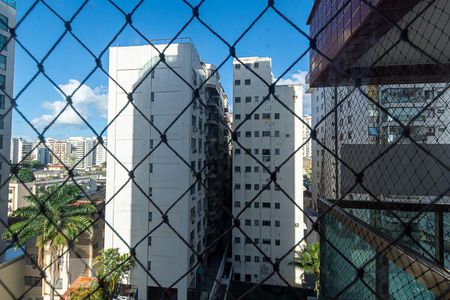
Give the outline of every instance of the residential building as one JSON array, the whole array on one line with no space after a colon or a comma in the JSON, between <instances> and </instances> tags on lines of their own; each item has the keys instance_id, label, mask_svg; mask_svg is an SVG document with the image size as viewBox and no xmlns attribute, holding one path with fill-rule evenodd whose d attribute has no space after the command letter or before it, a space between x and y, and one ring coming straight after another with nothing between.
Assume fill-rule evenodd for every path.
<instances>
[{"instance_id":1,"label":"residential building","mask_svg":"<svg viewBox=\"0 0 450 300\"><path fill-rule=\"evenodd\" d=\"M305 225L303 213L300 209L303 205L303 157L301 151L295 152L302 144L303 123L282 105L285 105L297 115L302 117L302 105L303 85L276 85L274 93L276 98L272 95L266 100L269 90L259 77L269 84L273 82L271 59L264 57L243 57L233 61L233 127L236 139L233 148L233 215L239 217L240 229L233 228L233 262L234 280L275 285L287 285L275 272L267 281L263 281L274 271L271 263L279 263L280 273L289 284L296 285L301 284L302 271L289 265L294 259L294 249L298 248L303 236ZM271 180L276 178L276 184ZM282 163L287 159L288 163ZM256 72L257 76L250 71Z\"/></svg>"},{"instance_id":2,"label":"residential building","mask_svg":"<svg viewBox=\"0 0 450 300\"><path fill-rule=\"evenodd\" d=\"M51 151L51 159L50 157L51 164L55 165L59 165L62 163L67 163L69 160L69 155L71 152L71 145L65 141L53 139L54 138L51 138L47 139L46 144L49 148Z\"/></svg>"},{"instance_id":3,"label":"residential building","mask_svg":"<svg viewBox=\"0 0 450 300\"><path fill-rule=\"evenodd\" d=\"M14 75L15 40L13 38L8 42L10 35L9 28L14 28L16 23L16 17L15 2L9 1L0 1L0 90L0 152L1 156L0 163L0 183L3 184L9 178L10 172L9 165L7 160L11 157L10 146L11 148L11 112L10 99L13 97ZM7 225L8 186L6 183L0 190L0 222ZM4 251L5 243L0 238L0 253ZM0 225L0 234L4 227Z\"/></svg>"},{"instance_id":4,"label":"residential building","mask_svg":"<svg viewBox=\"0 0 450 300\"><path fill-rule=\"evenodd\" d=\"M312 147L312 142L310 138L310 130L311 129L307 128L312 126L312 117L309 115L303 115L302 120L309 125L307 127L304 123L303 126L303 134L302 132L303 142L304 145L302 149L304 159L305 158L311 159L312 153L311 155Z\"/></svg>"},{"instance_id":5,"label":"residential building","mask_svg":"<svg viewBox=\"0 0 450 300\"><path fill-rule=\"evenodd\" d=\"M11 141L11 151L10 158L11 156L11 161L13 164L24 163L30 163L32 159L32 157L33 143L25 140L26 139L20 138L12 138Z\"/></svg>"},{"instance_id":6,"label":"residential building","mask_svg":"<svg viewBox=\"0 0 450 300\"><path fill-rule=\"evenodd\" d=\"M50 163L50 152L48 148L44 146L39 146L37 149L37 154L36 158L39 163L43 165L46 165Z\"/></svg>"},{"instance_id":7,"label":"residential building","mask_svg":"<svg viewBox=\"0 0 450 300\"><path fill-rule=\"evenodd\" d=\"M202 278L197 276L197 256L182 240L188 241L196 253L202 253L207 245L206 231L209 225L206 189L209 181L206 169L206 149L212 136L206 133L205 126L208 115L204 106L214 97L220 107L225 97L218 78L213 78L200 88L197 96L179 75L195 89L199 87L214 66L203 64L190 39L169 45L155 45L160 52L164 49L165 62L177 72L178 76L163 63L157 64L161 56L151 45L110 48L109 72L110 76L108 116L110 121L114 119L108 130L108 148L114 156L107 155L107 198L111 199L106 208L106 221L114 228L115 232L107 228L105 234L105 248L119 248L121 252L129 253L132 246L138 259L144 265L133 270L127 284L138 288L138 300L158 299L162 296L158 285L165 287L165 297L172 299L186 299L188 290L196 287ZM134 106L129 105L122 111L123 106L132 98ZM220 120L224 119L222 107L217 113ZM166 224L158 225L164 220L170 224L171 228ZM158 279L157 284L148 274ZM174 285L174 277L180 279Z\"/></svg>"},{"instance_id":8,"label":"residential building","mask_svg":"<svg viewBox=\"0 0 450 300\"><path fill-rule=\"evenodd\" d=\"M103 142L103 146L99 144L97 139L95 139L94 144L95 149L94 152L95 156L94 157L94 165L96 166L100 166L105 163L106 163L107 152L105 148L107 147L107 139L106 137L102 137Z\"/></svg>"}]
</instances>

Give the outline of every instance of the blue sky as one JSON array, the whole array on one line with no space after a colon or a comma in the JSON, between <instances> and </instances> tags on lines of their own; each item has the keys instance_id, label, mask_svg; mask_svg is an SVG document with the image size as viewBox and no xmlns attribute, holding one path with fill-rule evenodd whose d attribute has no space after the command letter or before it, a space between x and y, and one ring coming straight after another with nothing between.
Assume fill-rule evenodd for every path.
<instances>
[{"instance_id":1,"label":"blue sky","mask_svg":"<svg viewBox=\"0 0 450 300\"><path fill-rule=\"evenodd\" d=\"M273 72L276 78L308 47L308 40L272 11L268 11L236 46L237 56L272 56ZM230 43L234 42L264 8L267 0L206 0L200 10L200 18ZM90 0L72 24L73 32L98 56L125 21L123 15L106 0ZM148 39L163 39L173 37L192 15L191 9L180 0L166 0L162 1L148 0L136 11L132 22ZM70 92L88 75L95 65L93 58L83 49L73 37L67 35L55 49L44 63L46 73L63 91ZM40 2L17 30L18 39L39 61L47 52L64 31L64 24ZM40 128L56 115L64 103L60 93L46 78L41 75L21 94L17 101L20 110ZM100 71L96 71L86 82L74 99L81 112L97 131L101 131L106 124L107 76ZM180 36L192 39L203 61L219 65L228 54L228 48L195 19ZM298 26L308 33L306 21L312 4L313 0L276 0L276 7ZM46 133L46 137L91 136L92 132L72 113L67 113ZM17 95L37 70L36 64L18 44L16 49L14 90ZM65 19L69 19L84 1L75 1L47 0L48 4ZM128 26L112 45L141 45L147 43ZM13 135L34 139L35 135L18 114L13 113ZM301 80L308 67L308 55L294 66L284 78L288 82ZM220 70L223 85L231 99L231 59ZM34 1L30 0L17 1L17 21L21 18ZM121 0L114 2L128 13L138 1L130 0ZM108 51L102 58L103 67L108 68Z\"/></svg>"}]
</instances>

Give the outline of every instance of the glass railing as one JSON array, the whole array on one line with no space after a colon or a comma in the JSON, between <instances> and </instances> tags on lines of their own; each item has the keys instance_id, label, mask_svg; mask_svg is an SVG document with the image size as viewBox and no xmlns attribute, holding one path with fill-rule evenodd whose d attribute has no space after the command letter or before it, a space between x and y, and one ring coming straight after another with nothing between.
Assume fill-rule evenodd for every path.
<instances>
[{"instance_id":1,"label":"glass railing","mask_svg":"<svg viewBox=\"0 0 450 300\"><path fill-rule=\"evenodd\" d=\"M400 226L394 224L389 216L384 217L381 211L360 210L355 213L355 209L350 210L355 214L335 205L322 219L320 225L321 241L321 288L320 293L321 299L377 299L375 292L378 296L383 295L383 299L434 299L447 293L450 286L450 277L449 270L444 267L438 265L430 255L433 251L434 242L430 242L420 231L427 231L432 234L434 227L434 217L432 212L424 214L413 227L409 238L402 238L403 232ZM331 208L331 203L325 200L319 200L319 206L322 211ZM416 237L424 238L417 243L410 240Z\"/></svg>"}]
</instances>

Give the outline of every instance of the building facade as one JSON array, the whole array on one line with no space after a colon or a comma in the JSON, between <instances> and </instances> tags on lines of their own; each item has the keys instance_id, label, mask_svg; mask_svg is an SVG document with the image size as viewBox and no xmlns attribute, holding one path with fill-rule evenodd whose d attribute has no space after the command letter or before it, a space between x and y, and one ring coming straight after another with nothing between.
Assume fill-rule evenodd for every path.
<instances>
[{"instance_id":1,"label":"building facade","mask_svg":"<svg viewBox=\"0 0 450 300\"><path fill-rule=\"evenodd\" d=\"M10 111L10 100L13 96L14 67L15 47L15 41L13 38L8 42L10 35L8 27L12 28L15 27L16 17L16 12L14 2L0 1L0 89L0 112L1 116L0 125L0 153L2 157L0 165L0 183L3 184L5 180L9 177L10 171L7 159L10 159L11 135L11 129L12 115ZM8 186L7 184L0 189L0 217L1 221L7 224ZM0 240L0 252L2 252L4 246L4 242ZM10 112L7 114L4 112Z\"/></svg>"},{"instance_id":2,"label":"building facade","mask_svg":"<svg viewBox=\"0 0 450 300\"><path fill-rule=\"evenodd\" d=\"M301 283L301 271L288 264L294 260L294 251L289 251L298 245L302 239L305 226L302 212L298 207L303 207L303 157L301 151L294 155L280 169L276 168L302 145L303 123L287 110L272 96L265 102L268 91L267 85L246 68L250 68L269 84L273 82L271 59L260 57L239 58L245 65L235 60L233 64L233 126L236 136L233 149L233 215L240 219L240 229L233 229L233 267L235 280L257 283L265 279L274 270L268 259L275 263L279 258L284 257L279 263L282 276L291 284L295 285ZM276 86L275 96L298 115L302 116L302 102L303 86L299 85ZM282 279L277 275L272 275L264 284L285 285ZM271 172L276 175L276 185L271 180ZM259 246L262 252L255 247ZM281 190L285 191L289 198Z\"/></svg>"},{"instance_id":3,"label":"building facade","mask_svg":"<svg viewBox=\"0 0 450 300\"><path fill-rule=\"evenodd\" d=\"M119 248L121 252L129 253L129 247L134 247L137 259L145 266L134 269L127 283L137 288L139 300L161 298L159 285L167 288L174 283L174 278L182 278L172 288L165 291L168 299L187 299L187 288L195 288L198 281L197 272L197 255L204 252L208 225L208 205L205 188L208 183L208 176L199 171L204 170L209 137L206 133L206 120L208 116L204 108L210 88L222 93L222 88L218 80L209 82L199 90L198 99L193 102L194 94L191 88L162 63L152 70L159 59L159 54L152 46L133 46L129 47L114 47L110 49L109 73L112 78L109 83L109 120L113 119L128 101L132 92L133 106L128 105L111 125L108 131L108 148L121 163L111 156L107 156L107 198L112 200L106 207L106 220L115 230L105 229L105 248ZM195 89L205 79L210 67L202 63L197 52L190 41L170 45L165 51L165 61ZM165 224L159 226L164 216L179 236ZM182 239L188 242L195 252L185 245ZM163 50L167 45L157 45L159 50ZM148 273L158 280L157 284ZM128 180L131 174L132 181ZM184 113L180 114L186 106Z\"/></svg>"}]
</instances>

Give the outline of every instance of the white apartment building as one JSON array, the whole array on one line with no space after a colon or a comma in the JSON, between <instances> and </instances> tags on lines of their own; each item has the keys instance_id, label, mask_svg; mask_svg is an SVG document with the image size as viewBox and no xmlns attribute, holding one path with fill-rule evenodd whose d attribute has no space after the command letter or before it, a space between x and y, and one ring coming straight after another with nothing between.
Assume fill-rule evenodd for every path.
<instances>
[{"instance_id":1,"label":"white apartment building","mask_svg":"<svg viewBox=\"0 0 450 300\"><path fill-rule=\"evenodd\" d=\"M311 150L312 152L312 142L310 138L309 140L310 134L310 130L304 123L303 125L303 134L302 132L303 139L303 143L304 145L302 149L303 156L304 158L308 158L310 159L312 155ZM303 115L302 119L311 127L312 123L312 117L309 115Z\"/></svg>"},{"instance_id":2,"label":"white apartment building","mask_svg":"<svg viewBox=\"0 0 450 300\"><path fill-rule=\"evenodd\" d=\"M2 157L0 161L0 183L7 179L10 173L7 161L10 157L11 124L12 116L11 112L4 114L10 107L10 102L9 97L13 97L14 66L15 46L15 41L11 40L3 51L0 52L0 114L2 114L0 121L0 153ZM0 49L3 48L10 35L7 27L15 27L16 17L16 11L12 3L9 4L5 1L0 1ZM7 224L8 190L8 185L5 185L0 191L0 219ZM4 246L4 242L0 240L0 252L2 252Z\"/></svg>"},{"instance_id":3,"label":"white apartment building","mask_svg":"<svg viewBox=\"0 0 450 300\"><path fill-rule=\"evenodd\" d=\"M11 141L11 151L10 155L11 163L16 164L18 163L31 162L32 158L33 143L25 140L26 139L20 138L12 138Z\"/></svg>"},{"instance_id":4,"label":"white apartment building","mask_svg":"<svg viewBox=\"0 0 450 300\"><path fill-rule=\"evenodd\" d=\"M110 47L109 73L113 80L109 81L108 119L112 121L129 100L128 93L136 89L133 94L133 103L141 112L129 104L108 129L108 148L121 163L129 170L134 170L130 175L111 155L107 157L107 176L106 199L113 199L106 207L106 220L114 229L116 233L106 226L105 235L105 248L119 248L122 253L130 253L129 246L135 249L137 259L143 264L146 271L138 264L127 282L138 289L138 300L159 299L160 295L157 286L170 287L178 278L182 278L169 292L168 298L187 299L187 289L195 286L196 269L183 276L197 261L196 256L165 223L153 232L151 231L163 221L162 216L170 207L167 217L169 224L199 253L203 252L207 222L207 205L205 192L202 186L196 182L196 177L188 166L198 171L205 165L206 134L204 126L207 116L202 105L195 103L189 107L165 133L168 144L179 154L179 158L164 142L157 147L161 140L161 133L149 124L150 120L162 133L193 99L192 89L163 64L159 64L153 72L149 72L159 59L159 53L151 46ZM169 46L165 52L165 60L182 77L194 87L198 87L201 81L205 79L207 66L201 62L199 55L191 42L181 42ZM200 90L199 97L206 103L207 92L205 86ZM161 52L167 45L157 45ZM145 272L147 271L157 280L158 284ZM220 82L216 82L218 90L221 90ZM134 180L128 182L131 174ZM151 156L146 155L153 150Z\"/></svg>"},{"instance_id":5,"label":"white apartment building","mask_svg":"<svg viewBox=\"0 0 450 300\"><path fill-rule=\"evenodd\" d=\"M294 251L289 251L303 239L305 226L303 214L285 194L272 183L266 190L262 191L271 178L269 171L273 172L293 153L302 145L303 123L272 97L252 113L255 108L264 100L268 93L267 86L238 61L234 59L233 66L233 128L240 144L234 142L233 172L233 215L239 218L241 230L249 236L247 237L238 229L233 229L233 267L235 280L257 283L267 278L273 271L271 264L266 261L268 256L274 263L288 253L279 263L280 274L292 285L301 284L302 271L288 264L294 260ZM303 206L303 153L299 151L286 162L276 174L277 182L299 208ZM302 117L302 105L303 85L281 85L276 87L275 95L288 107L298 115ZM273 82L271 59L262 57L239 58L248 67L269 83ZM278 275L274 275L264 284L286 285ZM263 165L247 154L245 149L257 158ZM249 241L251 240L264 252L265 256ZM248 115L248 120L241 124Z\"/></svg>"},{"instance_id":6,"label":"white apartment building","mask_svg":"<svg viewBox=\"0 0 450 300\"><path fill-rule=\"evenodd\" d=\"M103 147L102 145L98 145L98 141L96 138L94 141L94 148L95 146L94 155L94 164L95 166L99 166L106 162L107 152L105 148L106 146L107 148L107 139L106 137L102 137L103 143Z\"/></svg>"}]
</instances>

